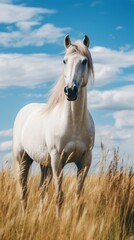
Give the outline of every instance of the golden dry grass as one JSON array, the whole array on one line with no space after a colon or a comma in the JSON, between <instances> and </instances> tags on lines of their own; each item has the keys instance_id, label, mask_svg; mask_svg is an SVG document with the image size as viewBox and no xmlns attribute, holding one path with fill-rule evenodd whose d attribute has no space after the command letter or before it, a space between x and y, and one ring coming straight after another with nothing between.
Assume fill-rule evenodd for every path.
<instances>
[{"instance_id":1,"label":"golden dry grass","mask_svg":"<svg viewBox=\"0 0 134 240\"><path fill-rule=\"evenodd\" d=\"M22 215L19 198L16 189L16 182L13 175L11 174L10 170L3 169L0 173L0 239L3 240L74 240L119 240L134 239L134 176L132 169L126 170L122 167L118 169L116 156L114 156L114 160L110 165L106 173L104 173L101 167L101 173L96 176L92 175L87 177L84 188L78 203L75 201L75 196L76 176L65 176L63 183L63 188L65 195L65 200L61 210L61 215L59 219L56 219L53 183L50 185L47 203L47 207L43 211L41 215L39 215L39 197L38 188L39 176L34 176L30 177L29 186L29 195L27 211Z\"/></svg>"}]
</instances>

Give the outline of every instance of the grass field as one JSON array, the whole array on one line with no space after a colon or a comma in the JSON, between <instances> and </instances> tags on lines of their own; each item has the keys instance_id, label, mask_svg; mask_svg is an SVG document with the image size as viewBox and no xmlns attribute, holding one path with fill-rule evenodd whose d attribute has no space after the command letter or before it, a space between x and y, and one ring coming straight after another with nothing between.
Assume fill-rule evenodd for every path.
<instances>
[{"instance_id":1,"label":"grass field","mask_svg":"<svg viewBox=\"0 0 134 240\"><path fill-rule=\"evenodd\" d=\"M0 239L3 240L69 240L119 240L134 239L134 175L131 169L125 169L122 167L118 168L117 152L115 152L112 160L106 172L101 164L100 171L97 176L93 175L87 177L79 202L76 202L75 195L76 177L67 175L64 177L63 188L65 195L65 199L61 211L61 215L59 219L56 219L53 181L50 186L48 195L47 206L39 216L39 194L38 190L39 176L37 175L31 176L29 180L29 191L28 206L24 215L22 214L20 201L16 189L16 181L10 170L2 169L0 173Z\"/></svg>"}]
</instances>

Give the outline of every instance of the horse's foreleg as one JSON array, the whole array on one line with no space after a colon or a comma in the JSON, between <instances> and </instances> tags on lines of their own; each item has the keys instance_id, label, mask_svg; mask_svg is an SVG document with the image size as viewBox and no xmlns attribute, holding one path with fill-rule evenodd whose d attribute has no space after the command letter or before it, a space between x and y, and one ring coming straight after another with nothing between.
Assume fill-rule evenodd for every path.
<instances>
[{"instance_id":1,"label":"horse's foreleg","mask_svg":"<svg viewBox=\"0 0 134 240\"><path fill-rule=\"evenodd\" d=\"M82 190L84 182L86 177L91 163L92 157L92 153L90 152L88 152L83 158L80 163L77 164L78 169L77 176L77 186L76 195L77 199L78 199Z\"/></svg>"},{"instance_id":2,"label":"horse's foreleg","mask_svg":"<svg viewBox=\"0 0 134 240\"><path fill-rule=\"evenodd\" d=\"M52 171L51 167L43 166L41 164L40 168L41 166L41 176L39 188L40 190L40 213L42 210L44 205L44 201L47 202L47 197L48 187L51 181L52 177Z\"/></svg>"},{"instance_id":3,"label":"horse's foreleg","mask_svg":"<svg viewBox=\"0 0 134 240\"><path fill-rule=\"evenodd\" d=\"M51 163L53 174L55 186L55 190L56 204L56 213L58 218L60 211L64 198L63 195L62 187L63 171L63 166L62 159L60 159L60 154L58 154L55 150L51 155Z\"/></svg>"},{"instance_id":4,"label":"horse's foreleg","mask_svg":"<svg viewBox=\"0 0 134 240\"><path fill-rule=\"evenodd\" d=\"M18 168L19 166L18 170L19 182L21 190L21 199L24 211L26 209L27 205L27 183L29 170L31 165L33 161L28 155L28 154L24 152L20 154L18 158Z\"/></svg>"}]
</instances>

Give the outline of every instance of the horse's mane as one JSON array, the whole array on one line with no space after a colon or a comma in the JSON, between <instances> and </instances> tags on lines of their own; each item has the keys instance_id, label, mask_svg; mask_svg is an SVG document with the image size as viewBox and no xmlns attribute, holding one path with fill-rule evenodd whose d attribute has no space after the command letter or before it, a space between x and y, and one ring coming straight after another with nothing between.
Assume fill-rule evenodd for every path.
<instances>
[{"instance_id":1,"label":"horse's mane","mask_svg":"<svg viewBox=\"0 0 134 240\"><path fill-rule=\"evenodd\" d=\"M48 111L52 109L59 103L64 101L65 95L64 90L65 84L63 74L59 79L54 87L51 91L51 95L50 96L47 104L45 110Z\"/></svg>"},{"instance_id":2,"label":"horse's mane","mask_svg":"<svg viewBox=\"0 0 134 240\"><path fill-rule=\"evenodd\" d=\"M64 88L65 86L64 76L62 74L61 76L52 90L45 110L48 111L52 110L57 104L63 102L65 98ZM88 74L92 76L91 80L93 81L94 79L94 74L93 63L91 55L88 49L82 42L78 41L77 41L68 48L66 52L66 56L75 53L76 51L80 53L82 55L87 57L88 61L88 70L89 70Z\"/></svg>"}]
</instances>

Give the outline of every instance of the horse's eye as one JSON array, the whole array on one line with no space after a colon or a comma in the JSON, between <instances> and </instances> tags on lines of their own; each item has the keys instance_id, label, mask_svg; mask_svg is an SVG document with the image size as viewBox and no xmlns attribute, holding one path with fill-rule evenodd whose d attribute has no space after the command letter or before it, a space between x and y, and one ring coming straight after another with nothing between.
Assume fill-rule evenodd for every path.
<instances>
[{"instance_id":1,"label":"horse's eye","mask_svg":"<svg viewBox=\"0 0 134 240\"><path fill-rule=\"evenodd\" d=\"M64 59L63 58L63 63L66 64L66 60Z\"/></svg>"},{"instance_id":2,"label":"horse's eye","mask_svg":"<svg viewBox=\"0 0 134 240\"><path fill-rule=\"evenodd\" d=\"M82 64L85 65L87 64L87 59L85 59L87 58L83 59Z\"/></svg>"}]
</instances>

